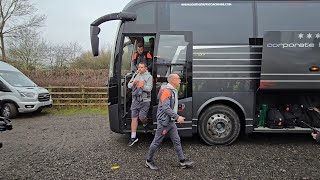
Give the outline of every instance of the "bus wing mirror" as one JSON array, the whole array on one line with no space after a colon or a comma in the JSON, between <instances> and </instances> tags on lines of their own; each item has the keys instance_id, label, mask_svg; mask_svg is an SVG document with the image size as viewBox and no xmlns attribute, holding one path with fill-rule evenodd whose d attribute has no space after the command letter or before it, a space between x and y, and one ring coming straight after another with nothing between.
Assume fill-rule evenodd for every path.
<instances>
[{"instance_id":1,"label":"bus wing mirror","mask_svg":"<svg viewBox=\"0 0 320 180\"><path fill-rule=\"evenodd\" d=\"M98 26L103 23L109 21L116 20L120 20L124 22L127 21L135 21L137 17L138 16L134 13L126 12L122 12L118 13L114 13L103 16L97 19L92 23L91 24L90 29L91 41L92 51L94 56L98 56L99 54L99 38L98 36L100 32L100 28Z\"/></svg>"},{"instance_id":2,"label":"bus wing mirror","mask_svg":"<svg viewBox=\"0 0 320 180\"><path fill-rule=\"evenodd\" d=\"M98 35L100 32L100 28L96 26L92 26L92 24L90 29L91 33L90 31L91 37L91 44L93 56L98 56L99 54L99 39Z\"/></svg>"}]
</instances>

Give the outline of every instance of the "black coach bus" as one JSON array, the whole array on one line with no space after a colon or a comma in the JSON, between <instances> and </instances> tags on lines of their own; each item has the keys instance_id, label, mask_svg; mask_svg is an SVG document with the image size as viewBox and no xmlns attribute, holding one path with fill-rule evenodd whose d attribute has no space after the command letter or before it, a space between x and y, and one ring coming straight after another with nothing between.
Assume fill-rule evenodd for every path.
<instances>
[{"instance_id":1,"label":"black coach bus","mask_svg":"<svg viewBox=\"0 0 320 180\"><path fill-rule=\"evenodd\" d=\"M231 144L239 135L240 131L247 133L259 132L296 133L310 133L310 129L303 125L300 121L312 122L312 117L305 114L311 109L315 109L320 102L320 75L319 71L320 61L320 1L264 1L260 0L248 1L165 0L132 0L121 12L106 15L99 18L92 23L90 28L92 49L94 56L98 56L100 24L113 20L119 20L119 27L111 58L108 84L109 100L109 118L111 130L118 133L126 133L130 132L131 115L130 110L131 96L127 84L133 74L132 57L136 49L136 45L139 41L144 44L145 50L153 52L153 67L151 73L153 77L152 103L148 117L156 129L156 121L155 116L158 101L156 95L169 73L177 73L181 76L182 81L179 91L179 114L186 117L186 123L177 125L181 136L191 136L198 133L205 143L210 145L219 144ZM290 116L278 114L286 111L293 115L289 121ZM154 38L154 46L150 39ZM142 126L138 130L142 131Z\"/></svg>"}]
</instances>

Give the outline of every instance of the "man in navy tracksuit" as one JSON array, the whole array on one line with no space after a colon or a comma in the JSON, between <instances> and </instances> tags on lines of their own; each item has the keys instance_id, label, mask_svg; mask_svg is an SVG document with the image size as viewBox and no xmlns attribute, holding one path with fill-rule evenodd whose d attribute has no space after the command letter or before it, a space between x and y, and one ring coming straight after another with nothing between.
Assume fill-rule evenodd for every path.
<instances>
[{"instance_id":1,"label":"man in navy tracksuit","mask_svg":"<svg viewBox=\"0 0 320 180\"><path fill-rule=\"evenodd\" d=\"M177 74L170 74L168 77L168 83L164 88L160 90L158 95L159 101L157 112L157 128L154 139L151 144L147 155L146 166L153 170L157 170L159 168L154 164L154 160L153 160L155 152L163 140L166 134L169 134L172 141L179 160L181 166L189 166L193 164L193 162L189 160L186 160L182 151L181 143L176 124L175 125L176 120L179 123L184 123L185 118L177 114L178 108L178 93L176 88L179 87L181 80Z\"/></svg>"}]
</instances>

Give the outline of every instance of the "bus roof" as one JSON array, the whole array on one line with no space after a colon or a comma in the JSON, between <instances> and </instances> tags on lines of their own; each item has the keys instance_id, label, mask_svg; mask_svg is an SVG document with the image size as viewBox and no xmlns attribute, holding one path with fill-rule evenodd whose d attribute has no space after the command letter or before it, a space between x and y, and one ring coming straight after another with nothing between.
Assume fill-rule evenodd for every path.
<instances>
[{"instance_id":1,"label":"bus roof","mask_svg":"<svg viewBox=\"0 0 320 180\"><path fill-rule=\"evenodd\" d=\"M181 2L179 1L184 2L198 2L198 0L160 0L162 1L158 0L132 0L124 7L123 11L124 9L124 11L133 6L137 4L139 4L147 2ZM280 1L278 0L243 0L246 1ZM320 0L288 0L291 1L318 1ZM220 2L223 1L231 1L229 0L211 0L214 1ZM242 0L230 0L233 1L244 1Z\"/></svg>"},{"instance_id":2,"label":"bus roof","mask_svg":"<svg viewBox=\"0 0 320 180\"><path fill-rule=\"evenodd\" d=\"M134 4L138 4L146 2L152 2L156 0L131 0L124 8L123 10L125 11L126 10L130 7L136 5Z\"/></svg>"}]
</instances>

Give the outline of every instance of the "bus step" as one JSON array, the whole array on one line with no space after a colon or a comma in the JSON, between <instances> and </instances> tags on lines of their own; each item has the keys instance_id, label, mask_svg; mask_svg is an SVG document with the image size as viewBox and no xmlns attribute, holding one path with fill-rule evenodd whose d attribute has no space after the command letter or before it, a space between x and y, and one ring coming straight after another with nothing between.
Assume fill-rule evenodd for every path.
<instances>
[{"instance_id":1,"label":"bus step","mask_svg":"<svg viewBox=\"0 0 320 180\"><path fill-rule=\"evenodd\" d=\"M266 127L260 127L254 128L253 132L264 133L310 133L313 131L309 128L303 128L299 127L295 126L297 127L291 128L274 129L273 129Z\"/></svg>"}]
</instances>

